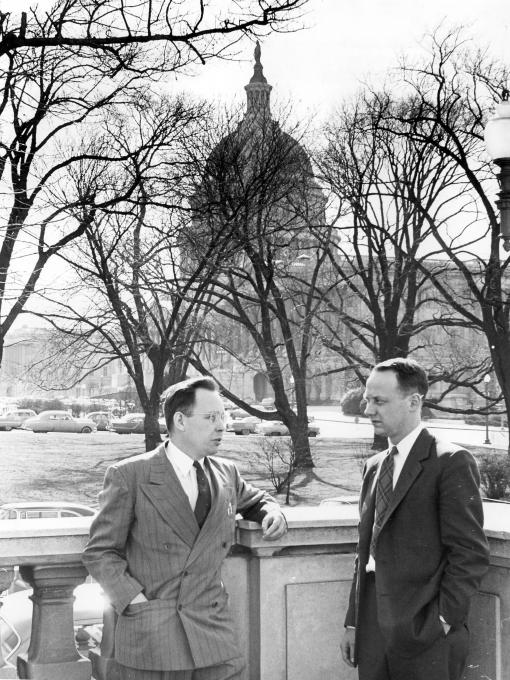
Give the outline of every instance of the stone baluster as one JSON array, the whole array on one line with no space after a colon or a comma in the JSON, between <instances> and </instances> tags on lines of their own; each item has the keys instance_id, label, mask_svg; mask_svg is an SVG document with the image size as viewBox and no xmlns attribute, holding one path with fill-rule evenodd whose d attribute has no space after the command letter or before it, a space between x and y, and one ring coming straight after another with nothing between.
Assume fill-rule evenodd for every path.
<instances>
[{"instance_id":1,"label":"stone baluster","mask_svg":"<svg viewBox=\"0 0 510 680\"><path fill-rule=\"evenodd\" d=\"M12 666L11 661L7 662L3 654L2 641L0 638L0 678L17 678L16 669ZM11 566L7 568L0 568L0 592L7 590L10 586L14 577L14 570ZM0 600L0 609L2 605Z\"/></svg>"},{"instance_id":2,"label":"stone baluster","mask_svg":"<svg viewBox=\"0 0 510 680\"><path fill-rule=\"evenodd\" d=\"M114 644L115 628L117 620L117 615L111 605L106 605L103 614L103 628L100 648L100 652L93 650L89 653L89 657L92 663L92 673L95 680L120 680L119 670L118 665L114 658Z\"/></svg>"},{"instance_id":3,"label":"stone baluster","mask_svg":"<svg viewBox=\"0 0 510 680\"><path fill-rule=\"evenodd\" d=\"M34 604L33 609L31 641L27 653L18 656L18 674L20 678L30 678L36 680L91 680L91 662L79 654L75 643L73 617L74 588L86 580L87 571L80 563L20 567L21 576L30 583L34 591L31 597Z\"/></svg>"}]
</instances>

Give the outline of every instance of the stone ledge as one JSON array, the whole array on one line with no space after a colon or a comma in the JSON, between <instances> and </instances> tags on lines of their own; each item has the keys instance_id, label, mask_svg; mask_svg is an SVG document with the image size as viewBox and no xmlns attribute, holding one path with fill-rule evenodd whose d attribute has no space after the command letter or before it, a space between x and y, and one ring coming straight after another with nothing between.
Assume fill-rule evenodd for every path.
<instances>
[{"instance_id":1,"label":"stone ledge","mask_svg":"<svg viewBox=\"0 0 510 680\"><path fill-rule=\"evenodd\" d=\"M0 566L10 566L26 563L34 564L64 562L79 558L87 539L91 518L87 517L22 520L0 520ZM273 553L291 546L301 545L305 546L318 545L351 544L357 541L358 510L355 505L334 505L328 504L323 506L314 506L283 508L289 527L287 535L274 543L263 540L257 523L245 520L238 520L238 543L249 549L270 549ZM484 502L485 530L491 542L491 552L495 558L510 558L510 504Z\"/></svg>"}]
</instances>

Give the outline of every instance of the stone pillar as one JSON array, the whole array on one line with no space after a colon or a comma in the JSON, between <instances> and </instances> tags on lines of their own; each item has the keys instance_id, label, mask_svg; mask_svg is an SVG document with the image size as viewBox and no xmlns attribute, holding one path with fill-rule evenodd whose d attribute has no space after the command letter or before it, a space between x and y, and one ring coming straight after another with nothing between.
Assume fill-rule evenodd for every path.
<instances>
[{"instance_id":1,"label":"stone pillar","mask_svg":"<svg viewBox=\"0 0 510 680\"><path fill-rule=\"evenodd\" d=\"M1 638L0 640L0 678L16 678L17 676L15 667L12 664L12 660L6 661L2 651ZM14 568L0 568L0 592L7 590L10 586L14 577ZM0 600L0 609L3 603Z\"/></svg>"},{"instance_id":2,"label":"stone pillar","mask_svg":"<svg viewBox=\"0 0 510 680\"><path fill-rule=\"evenodd\" d=\"M104 610L103 619L103 628L100 649L100 653L94 650L89 653L89 657L92 663L92 674L95 680L120 680L118 665L114 657L114 642L115 628L117 620L117 615L111 605L106 605Z\"/></svg>"},{"instance_id":3,"label":"stone pillar","mask_svg":"<svg viewBox=\"0 0 510 680\"><path fill-rule=\"evenodd\" d=\"M76 647L74 636L73 614L74 588L86 580L87 574L85 567L78 563L68 564L33 566L20 566L21 576L30 583L34 591L31 597L34 604L33 610L31 640L28 652L18 656L18 673L20 678L40 680L91 680L91 662L79 654Z\"/></svg>"}]
</instances>

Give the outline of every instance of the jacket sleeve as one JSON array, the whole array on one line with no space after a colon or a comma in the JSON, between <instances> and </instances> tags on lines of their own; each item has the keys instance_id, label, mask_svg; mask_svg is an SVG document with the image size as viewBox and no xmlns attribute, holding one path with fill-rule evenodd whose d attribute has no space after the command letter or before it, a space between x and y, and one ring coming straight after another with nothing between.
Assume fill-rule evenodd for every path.
<instances>
[{"instance_id":1,"label":"jacket sleeve","mask_svg":"<svg viewBox=\"0 0 510 680\"><path fill-rule=\"evenodd\" d=\"M356 591L358 578L358 574L359 562L358 555L356 555L355 562L354 570L354 574L351 586L349 597L348 606L344 622L344 627L356 627Z\"/></svg>"},{"instance_id":2,"label":"jacket sleeve","mask_svg":"<svg viewBox=\"0 0 510 680\"><path fill-rule=\"evenodd\" d=\"M255 487L244 480L240 475L235 465L234 469L237 498L237 512L241 513L244 519L261 523L265 515L272 511L281 511L279 504L267 493Z\"/></svg>"},{"instance_id":3,"label":"jacket sleeve","mask_svg":"<svg viewBox=\"0 0 510 680\"><path fill-rule=\"evenodd\" d=\"M99 495L100 510L92 522L89 539L83 554L83 562L91 575L101 586L117 612L121 613L136 595L143 590L143 586L129 574L125 553L125 548L134 513L134 495L122 473L117 467L113 466L107 470L103 489Z\"/></svg>"},{"instance_id":4,"label":"jacket sleeve","mask_svg":"<svg viewBox=\"0 0 510 680\"><path fill-rule=\"evenodd\" d=\"M357 616L357 605L356 601L358 584L360 577L359 570L360 566L360 551L361 535L362 525L367 526L367 521L364 517L363 510L368 487L376 469L376 465L372 462L370 466L365 462L362 473L362 480L358 507L360 519L358 523L358 542L356 549L353 577L349 597L348 606L344 622L344 627L355 627ZM370 529L373 521L369 521ZM375 461L375 456L369 460Z\"/></svg>"},{"instance_id":5,"label":"jacket sleeve","mask_svg":"<svg viewBox=\"0 0 510 680\"><path fill-rule=\"evenodd\" d=\"M446 549L446 565L441 583L439 603L440 613L448 624L455 626L466 620L469 609L470 598L477 590L489 564L489 548L483 529L483 510L479 487L480 479L476 461L466 450L458 450L447 455L447 460L441 475L439 497L441 542Z\"/></svg>"}]
</instances>

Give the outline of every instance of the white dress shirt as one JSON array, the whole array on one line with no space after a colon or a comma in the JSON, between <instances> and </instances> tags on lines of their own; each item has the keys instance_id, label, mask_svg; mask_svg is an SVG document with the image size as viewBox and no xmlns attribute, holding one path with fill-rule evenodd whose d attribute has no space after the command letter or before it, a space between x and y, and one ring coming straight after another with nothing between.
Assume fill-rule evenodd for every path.
<instances>
[{"instance_id":1,"label":"white dress shirt","mask_svg":"<svg viewBox=\"0 0 510 680\"><path fill-rule=\"evenodd\" d=\"M406 460L423 427L423 423L421 423L397 444L394 444L389 438L389 450L395 445L399 453L394 454L393 481L393 488L394 490ZM375 572L375 560L371 554L366 565L366 572Z\"/></svg>"},{"instance_id":2,"label":"white dress shirt","mask_svg":"<svg viewBox=\"0 0 510 680\"><path fill-rule=\"evenodd\" d=\"M166 454L168 459L175 471L179 481L189 500L191 508L194 512L198 495L198 487L195 468L193 466L194 460L173 444L171 440L167 440L165 447ZM203 458L198 460L203 468ZM207 474L204 467L205 474Z\"/></svg>"}]
</instances>

